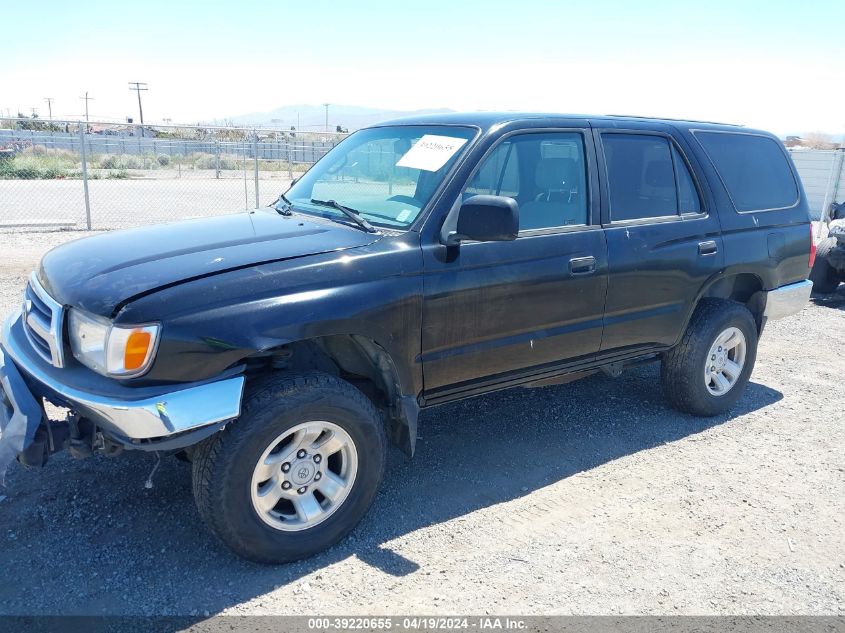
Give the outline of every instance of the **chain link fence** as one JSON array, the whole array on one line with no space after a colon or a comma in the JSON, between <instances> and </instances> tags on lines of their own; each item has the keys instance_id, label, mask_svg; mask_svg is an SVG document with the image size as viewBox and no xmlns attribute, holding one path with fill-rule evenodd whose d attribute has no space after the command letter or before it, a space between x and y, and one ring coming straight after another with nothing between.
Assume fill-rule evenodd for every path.
<instances>
[{"instance_id":1,"label":"chain link fence","mask_svg":"<svg viewBox=\"0 0 845 633\"><path fill-rule=\"evenodd\" d=\"M0 231L110 229L228 213L268 205L300 175L343 138L344 134L271 129L195 126L143 126L109 123L0 118ZM845 150L790 150L806 191L814 219L819 219L831 202L845 200ZM383 161L382 153L371 151L362 160ZM390 187L402 185L386 178ZM384 166L393 175L393 163Z\"/></svg>"},{"instance_id":2,"label":"chain link fence","mask_svg":"<svg viewBox=\"0 0 845 633\"><path fill-rule=\"evenodd\" d=\"M117 125L112 123L0 119L0 230L35 230L112 229L247 210L270 204L299 176L343 138L343 134L226 127Z\"/></svg>"}]
</instances>

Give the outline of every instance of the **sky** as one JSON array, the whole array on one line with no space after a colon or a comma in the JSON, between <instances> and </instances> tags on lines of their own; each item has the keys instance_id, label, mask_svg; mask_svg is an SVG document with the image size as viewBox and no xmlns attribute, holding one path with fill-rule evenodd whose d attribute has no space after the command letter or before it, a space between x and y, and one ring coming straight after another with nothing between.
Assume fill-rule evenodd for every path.
<instances>
[{"instance_id":1,"label":"sky","mask_svg":"<svg viewBox=\"0 0 845 633\"><path fill-rule=\"evenodd\" d=\"M323 0L260 2L245 0L228 3L148 0L142 3L44 1L35 7L19 1L3 9L0 43L0 113L49 113L44 97L53 97L53 117L79 118L84 112L83 94L88 90L91 119L137 116L137 95L128 88L128 81L146 81L150 90L142 94L145 121L191 122L217 120L285 105L330 103L392 109L514 110L596 114L631 114L733 122L786 134L821 131L841 136L845 131L845 4L842 0L688 1L521 0L473 2L458 0L328 2Z\"/></svg>"}]
</instances>

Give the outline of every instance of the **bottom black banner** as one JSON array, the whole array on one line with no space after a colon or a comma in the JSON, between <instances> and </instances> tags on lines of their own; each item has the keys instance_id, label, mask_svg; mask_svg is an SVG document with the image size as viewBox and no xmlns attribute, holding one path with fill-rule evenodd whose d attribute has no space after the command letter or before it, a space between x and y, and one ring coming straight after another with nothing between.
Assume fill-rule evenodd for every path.
<instances>
[{"instance_id":1,"label":"bottom black banner","mask_svg":"<svg viewBox=\"0 0 845 633\"><path fill-rule=\"evenodd\" d=\"M329 633L335 631L384 632L445 631L486 631L593 633L718 633L725 632L748 633L845 633L845 616L563 616L517 616L511 615L395 616L217 616L206 618L175 616L0 616L0 631L12 633L23 632L90 633L135 632L236 633L240 632Z\"/></svg>"}]
</instances>

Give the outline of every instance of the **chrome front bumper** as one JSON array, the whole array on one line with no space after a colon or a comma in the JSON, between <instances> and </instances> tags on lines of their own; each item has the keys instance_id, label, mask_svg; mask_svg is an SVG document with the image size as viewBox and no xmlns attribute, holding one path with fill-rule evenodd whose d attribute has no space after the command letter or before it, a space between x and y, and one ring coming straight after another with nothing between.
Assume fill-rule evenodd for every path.
<instances>
[{"instance_id":1,"label":"chrome front bumper","mask_svg":"<svg viewBox=\"0 0 845 633\"><path fill-rule=\"evenodd\" d=\"M812 289L812 283L808 280L798 282L786 285L767 292L766 302L763 316L768 319L778 319L798 313L806 306L809 300Z\"/></svg>"},{"instance_id":2,"label":"chrome front bumper","mask_svg":"<svg viewBox=\"0 0 845 633\"><path fill-rule=\"evenodd\" d=\"M57 369L38 357L25 336L19 315L14 314L5 320L0 338L0 352L3 362L13 362L25 380L27 388L37 397L42 396L57 404L66 406L94 422L105 432L126 440L145 440L163 438L236 418L240 415L241 403L245 379L240 375L208 382L158 388L137 388L127 387L114 380L101 377L82 367Z\"/></svg>"}]
</instances>

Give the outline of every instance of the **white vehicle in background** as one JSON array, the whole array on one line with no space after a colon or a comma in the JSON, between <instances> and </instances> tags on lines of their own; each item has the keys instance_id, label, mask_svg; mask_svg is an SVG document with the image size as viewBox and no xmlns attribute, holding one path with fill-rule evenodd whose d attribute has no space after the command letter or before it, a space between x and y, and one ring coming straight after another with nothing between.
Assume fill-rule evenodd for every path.
<instances>
[{"instance_id":1,"label":"white vehicle in background","mask_svg":"<svg viewBox=\"0 0 845 633\"><path fill-rule=\"evenodd\" d=\"M839 203L831 203L830 212L824 220L828 225L828 236L819 241L816 246L816 258L809 277L813 284L813 291L825 294L835 292L840 282L845 281L845 202Z\"/></svg>"}]
</instances>

